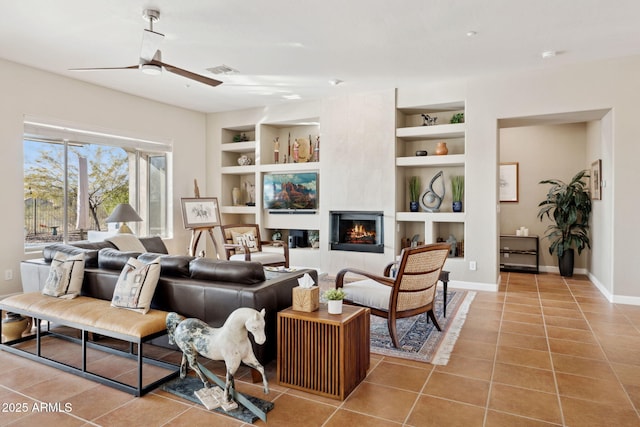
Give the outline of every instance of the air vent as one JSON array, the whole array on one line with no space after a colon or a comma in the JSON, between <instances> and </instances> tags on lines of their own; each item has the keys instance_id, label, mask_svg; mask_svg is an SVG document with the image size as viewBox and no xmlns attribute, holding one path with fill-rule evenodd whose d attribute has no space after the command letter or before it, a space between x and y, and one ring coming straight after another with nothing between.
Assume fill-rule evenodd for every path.
<instances>
[{"instance_id":1,"label":"air vent","mask_svg":"<svg viewBox=\"0 0 640 427\"><path fill-rule=\"evenodd\" d=\"M212 74L219 75L226 75L237 74L240 72L239 71L229 66L223 64L218 66L207 68L207 71L211 72Z\"/></svg>"}]
</instances>

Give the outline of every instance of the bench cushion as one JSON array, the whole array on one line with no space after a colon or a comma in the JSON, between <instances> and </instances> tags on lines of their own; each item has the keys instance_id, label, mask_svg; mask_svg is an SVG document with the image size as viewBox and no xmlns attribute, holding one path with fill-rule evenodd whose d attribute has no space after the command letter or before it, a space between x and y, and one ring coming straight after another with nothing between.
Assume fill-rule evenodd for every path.
<instances>
[{"instance_id":1,"label":"bench cushion","mask_svg":"<svg viewBox=\"0 0 640 427\"><path fill-rule=\"evenodd\" d=\"M158 310L150 310L144 317L133 311L115 308L110 305L110 301L81 296L70 300L42 295L39 291L11 296L0 301L0 308L9 311L18 313L64 325L116 338L121 338L136 341L145 337L164 331L166 327L166 318L167 312Z\"/></svg>"}]
</instances>

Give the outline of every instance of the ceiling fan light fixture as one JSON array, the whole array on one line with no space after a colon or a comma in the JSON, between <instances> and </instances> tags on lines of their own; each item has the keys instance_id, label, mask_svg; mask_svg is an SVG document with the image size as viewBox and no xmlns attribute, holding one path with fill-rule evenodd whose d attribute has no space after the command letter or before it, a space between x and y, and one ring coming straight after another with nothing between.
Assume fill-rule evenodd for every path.
<instances>
[{"instance_id":1,"label":"ceiling fan light fixture","mask_svg":"<svg viewBox=\"0 0 640 427\"><path fill-rule=\"evenodd\" d=\"M162 72L162 67L156 64L141 64L140 67L141 71L146 74L151 75L160 75Z\"/></svg>"}]
</instances>

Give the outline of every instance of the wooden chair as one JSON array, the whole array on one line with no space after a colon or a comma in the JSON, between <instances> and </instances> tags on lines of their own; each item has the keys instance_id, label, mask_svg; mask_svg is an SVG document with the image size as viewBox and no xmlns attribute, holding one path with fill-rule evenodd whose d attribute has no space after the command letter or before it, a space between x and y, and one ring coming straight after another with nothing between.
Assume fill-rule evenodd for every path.
<instances>
[{"instance_id":1,"label":"wooden chair","mask_svg":"<svg viewBox=\"0 0 640 427\"><path fill-rule=\"evenodd\" d=\"M218 253L218 258L229 260L256 261L266 266L280 266L289 267L289 247L283 242L262 240L260 236L260 230L258 224L237 224L233 225L221 225L214 230L214 239L222 243L216 245ZM265 251L264 248L269 246L278 248L278 249Z\"/></svg>"},{"instance_id":2,"label":"wooden chair","mask_svg":"<svg viewBox=\"0 0 640 427\"><path fill-rule=\"evenodd\" d=\"M394 345L397 349L399 345L396 328L396 319L410 317L426 312L436 327L440 331L433 309L436 292L436 286L445 261L449 253L450 245L445 243L439 243L411 248L405 248L402 253L395 279L389 276L391 268L395 263L390 264L385 268L384 276L378 276L362 270L346 268L340 271L336 278L335 288L343 288L346 294L345 302L370 308L372 314L386 318L390 335ZM350 282L345 282L345 277L349 272L366 278L367 279Z\"/></svg>"}]
</instances>

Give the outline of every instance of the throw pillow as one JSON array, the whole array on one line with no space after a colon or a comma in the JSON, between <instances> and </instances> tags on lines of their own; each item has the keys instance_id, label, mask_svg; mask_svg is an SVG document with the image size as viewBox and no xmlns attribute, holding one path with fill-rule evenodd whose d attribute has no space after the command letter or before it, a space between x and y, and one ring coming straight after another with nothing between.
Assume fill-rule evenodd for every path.
<instances>
[{"instance_id":1,"label":"throw pillow","mask_svg":"<svg viewBox=\"0 0 640 427\"><path fill-rule=\"evenodd\" d=\"M250 252L257 252L258 250L256 239L256 237L253 231L251 231L244 233L239 233L231 230L232 240L235 245L246 245L249 249ZM238 253L244 253L244 248L239 248L235 251Z\"/></svg>"},{"instance_id":2,"label":"throw pillow","mask_svg":"<svg viewBox=\"0 0 640 427\"><path fill-rule=\"evenodd\" d=\"M134 258L130 258L124 267L118 279L114 292L111 305L120 308L124 308L144 314L149 311L152 299L157 285L160 274L160 258L158 257L149 263L142 262Z\"/></svg>"},{"instance_id":3,"label":"throw pillow","mask_svg":"<svg viewBox=\"0 0 640 427\"><path fill-rule=\"evenodd\" d=\"M146 252L146 249L138 237L132 234L123 233L107 237L105 240L113 244L118 250L123 251L129 251L141 253Z\"/></svg>"},{"instance_id":4,"label":"throw pillow","mask_svg":"<svg viewBox=\"0 0 640 427\"><path fill-rule=\"evenodd\" d=\"M71 299L79 295L81 289L84 276L84 272L85 258L83 253L70 256L58 251L52 260L50 270L42 292L45 295L62 298Z\"/></svg>"}]
</instances>

